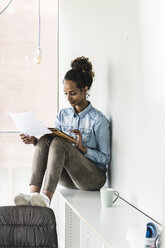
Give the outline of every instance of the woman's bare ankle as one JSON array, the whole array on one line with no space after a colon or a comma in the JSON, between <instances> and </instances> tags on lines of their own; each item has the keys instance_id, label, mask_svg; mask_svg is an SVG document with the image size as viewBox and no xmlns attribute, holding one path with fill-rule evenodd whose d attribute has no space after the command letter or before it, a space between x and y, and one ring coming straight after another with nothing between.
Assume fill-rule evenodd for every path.
<instances>
[{"instance_id":1,"label":"woman's bare ankle","mask_svg":"<svg viewBox=\"0 0 165 248\"><path fill-rule=\"evenodd\" d=\"M54 193L51 192L47 190L43 190L43 194L45 194L50 200L50 202L52 198Z\"/></svg>"},{"instance_id":2,"label":"woman's bare ankle","mask_svg":"<svg viewBox=\"0 0 165 248\"><path fill-rule=\"evenodd\" d=\"M40 193L41 188L35 185L30 185L30 193L34 193L35 192Z\"/></svg>"}]
</instances>

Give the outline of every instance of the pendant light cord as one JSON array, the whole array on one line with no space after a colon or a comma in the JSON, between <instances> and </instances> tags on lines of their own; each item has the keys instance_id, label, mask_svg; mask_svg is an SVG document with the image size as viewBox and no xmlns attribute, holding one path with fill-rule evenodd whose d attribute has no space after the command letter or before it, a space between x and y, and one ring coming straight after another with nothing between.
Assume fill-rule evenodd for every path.
<instances>
[{"instance_id":1,"label":"pendant light cord","mask_svg":"<svg viewBox=\"0 0 165 248\"><path fill-rule=\"evenodd\" d=\"M40 10L40 0L38 0L38 46L40 49L40 43L41 29L41 23Z\"/></svg>"},{"instance_id":2,"label":"pendant light cord","mask_svg":"<svg viewBox=\"0 0 165 248\"><path fill-rule=\"evenodd\" d=\"M7 5L0 13L1 14L6 10L13 0L11 0Z\"/></svg>"}]
</instances>

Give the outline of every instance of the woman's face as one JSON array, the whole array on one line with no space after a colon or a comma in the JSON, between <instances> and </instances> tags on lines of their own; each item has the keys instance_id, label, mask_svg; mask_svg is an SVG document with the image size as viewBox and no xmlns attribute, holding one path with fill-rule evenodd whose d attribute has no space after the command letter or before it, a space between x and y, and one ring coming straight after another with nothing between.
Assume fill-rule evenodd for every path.
<instances>
[{"instance_id":1,"label":"woman's face","mask_svg":"<svg viewBox=\"0 0 165 248\"><path fill-rule=\"evenodd\" d=\"M70 80L65 80L64 83L64 93L66 96L68 101L71 105L72 107L76 107L77 105L79 106L83 104L86 100L86 94L85 94L87 90L86 87L84 89L80 90L77 86L75 82Z\"/></svg>"}]
</instances>

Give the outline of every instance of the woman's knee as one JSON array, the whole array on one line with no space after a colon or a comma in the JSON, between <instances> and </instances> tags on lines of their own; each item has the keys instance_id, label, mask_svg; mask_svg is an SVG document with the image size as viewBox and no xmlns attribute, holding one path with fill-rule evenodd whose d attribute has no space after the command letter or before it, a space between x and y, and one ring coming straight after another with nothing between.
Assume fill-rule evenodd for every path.
<instances>
[{"instance_id":1,"label":"woman's knee","mask_svg":"<svg viewBox=\"0 0 165 248\"><path fill-rule=\"evenodd\" d=\"M65 146L65 142L66 140L64 138L56 136L52 141L51 143L51 147L61 146L61 147Z\"/></svg>"},{"instance_id":2,"label":"woman's knee","mask_svg":"<svg viewBox=\"0 0 165 248\"><path fill-rule=\"evenodd\" d=\"M41 136L38 141L37 144L37 146L48 146L49 147L51 143L54 138L54 136L50 134L46 134L46 135Z\"/></svg>"}]
</instances>

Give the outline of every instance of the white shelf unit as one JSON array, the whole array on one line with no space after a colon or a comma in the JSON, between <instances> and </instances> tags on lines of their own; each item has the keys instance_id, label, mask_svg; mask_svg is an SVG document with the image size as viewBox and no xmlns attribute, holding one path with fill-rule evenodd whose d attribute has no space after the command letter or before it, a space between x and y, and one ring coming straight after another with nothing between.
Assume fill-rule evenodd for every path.
<instances>
[{"instance_id":1,"label":"white shelf unit","mask_svg":"<svg viewBox=\"0 0 165 248\"><path fill-rule=\"evenodd\" d=\"M57 225L57 231L59 246L59 248L128 248L137 246L131 246L131 242L136 242L138 247L144 247L144 240L146 229L146 224L153 221L119 198L112 208L101 208L99 191L87 191L67 189L59 186L55 194L52 203L52 207L55 213Z\"/></svg>"}]
</instances>

